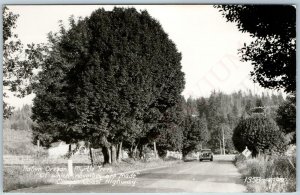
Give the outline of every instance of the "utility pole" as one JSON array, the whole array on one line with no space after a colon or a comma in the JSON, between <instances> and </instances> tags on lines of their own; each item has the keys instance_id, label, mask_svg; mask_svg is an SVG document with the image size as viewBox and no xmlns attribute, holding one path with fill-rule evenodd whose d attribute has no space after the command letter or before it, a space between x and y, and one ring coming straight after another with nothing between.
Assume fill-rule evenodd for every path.
<instances>
[{"instance_id":1,"label":"utility pole","mask_svg":"<svg viewBox=\"0 0 300 195\"><path fill-rule=\"evenodd\" d=\"M39 158L40 148L40 140L38 138L37 142L38 152L37 150L37 155Z\"/></svg>"},{"instance_id":2,"label":"utility pole","mask_svg":"<svg viewBox=\"0 0 300 195\"><path fill-rule=\"evenodd\" d=\"M225 142L224 133L224 129L222 125L222 129L223 139L223 153L225 156Z\"/></svg>"},{"instance_id":3,"label":"utility pole","mask_svg":"<svg viewBox=\"0 0 300 195\"><path fill-rule=\"evenodd\" d=\"M72 151L72 147L70 143L69 146L69 154L70 156L68 160L68 170L69 176L73 177L74 173L73 172L73 166L72 155L73 157Z\"/></svg>"},{"instance_id":4,"label":"utility pole","mask_svg":"<svg viewBox=\"0 0 300 195\"><path fill-rule=\"evenodd\" d=\"M219 140L220 151L220 155L222 155L222 142L220 138Z\"/></svg>"}]
</instances>

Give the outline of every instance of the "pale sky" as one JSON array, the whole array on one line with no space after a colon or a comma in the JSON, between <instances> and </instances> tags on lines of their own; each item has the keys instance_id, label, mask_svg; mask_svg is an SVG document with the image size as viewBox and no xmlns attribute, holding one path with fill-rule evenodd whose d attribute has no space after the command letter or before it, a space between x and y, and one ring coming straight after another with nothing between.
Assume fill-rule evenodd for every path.
<instances>
[{"instance_id":1,"label":"pale sky","mask_svg":"<svg viewBox=\"0 0 300 195\"><path fill-rule=\"evenodd\" d=\"M252 67L250 63L240 62L237 51L245 42L249 43L252 40L248 34L242 33L238 30L235 24L227 22L216 9L209 5L130 5L130 7L134 7L139 10L147 10L151 16L158 20L169 37L177 46L178 50L182 53L182 70L185 74L186 85L182 94L186 97L192 96L194 98L202 96L207 97L213 89L227 93L229 93L240 90L254 89L254 85L249 76ZM114 6L84 5L69 6L65 5L55 6L51 5L39 6L9 6L9 9L13 12L20 15L17 22L17 28L15 31L24 45L30 43L45 43L47 40L47 33L51 31L56 32L58 29L58 21L61 20L67 25L69 16L74 14L75 18L89 16L92 12L98 8L103 7L107 10L111 10ZM25 104L31 104L34 95L30 95L22 99L11 96L7 101L11 105L15 107L19 107ZM263 91L256 84L255 91ZM120 7L129 7L127 5Z\"/></svg>"}]
</instances>

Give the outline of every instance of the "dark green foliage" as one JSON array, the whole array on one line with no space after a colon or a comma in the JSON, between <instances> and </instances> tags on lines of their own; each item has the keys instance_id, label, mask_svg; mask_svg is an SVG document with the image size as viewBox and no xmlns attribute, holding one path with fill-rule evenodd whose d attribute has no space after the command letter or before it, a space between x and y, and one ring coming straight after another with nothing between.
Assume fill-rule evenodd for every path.
<instances>
[{"instance_id":1,"label":"dark green foliage","mask_svg":"<svg viewBox=\"0 0 300 195\"><path fill-rule=\"evenodd\" d=\"M16 27L16 23L18 16L19 15L14 14L8 10L9 9L5 6L4 5L2 14L3 18L3 86L9 86L10 84L10 75L8 74L14 74L13 70L14 65L10 65L15 62L14 61L13 56L12 58L13 53L20 50L21 44L19 40L10 41L9 39L13 38L17 38L17 35L13 33L13 29L17 28ZM4 100L3 103L3 115L4 119L7 119L12 113L12 111L13 107L9 106ZM2 97L6 97L6 93L4 92Z\"/></svg>"},{"instance_id":2,"label":"dark green foliage","mask_svg":"<svg viewBox=\"0 0 300 195\"><path fill-rule=\"evenodd\" d=\"M274 120L262 114L255 114L250 117L245 119L241 119L239 123L235 129L232 137L235 148L240 152L241 152L245 149L246 145L250 151L252 151L254 156L261 152L277 151L281 152L284 147L284 140L282 132L279 129Z\"/></svg>"},{"instance_id":3,"label":"dark green foliage","mask_svg":"<svg viewBox=\"0 0 300 195\"><path fill-rule=\"evenodd\" d=\"M288 98L287 96L287 101L280 105L277 111L276 121L279 126L283 131L285 134L294 133L292 143L296 143L296 97L294 96L289 96Z\"/></svg>"},{"instance_id":4,"label":"dark green foliage","mask_svg":"<svg viewBox=\"0 0 300 195\"><path fill-rule=\"evenodd\" d=\"M268 36L277 35L292 37L296 36L295 24L296 20L296 8L291 5L218 5L217 8L219 8L226 19L231 22L236 22L239 29L244 32L248 32L252 33L256 37L264 37Z\"/></svg>"},{"instance_id":5,"label":"dark green foliage","mask_svg":"<svg viewBox=\"0 0 300 195\"><path fill-rule=\"evenodd\" d=\"M5 89L11 91L15 95L19 97L23 97L31 92L31 88L29 84L33 77L33 70L38 67L41 54L43 49L41 45L28 44L26 49L18 38L18 35L13 32L16 27L16 23L19 16L10 12L8 8L5 5L3 8L3 85ZM19 57L21 56L26 56L25 57Z\"/></svg>"},{"instance_id":6,"label":"dark green foliage","mask_svg":"<svg viewBox=\"0 0 300 195\"><path fill-rule=\"evenodd\" d=\"M245 106L245 112L248 114L252 113L250 111L253 106L252 107L251 100L247 100L247 102Z\"/></svg>"},{"instance_id":7,"label":"dark green foliage","mask_svg":"<svg viewBox=\"0 0 300 195\"><path fill-rule=\"evenodd\" d=\"M186 117L183 124L183 140L182 153L184 158L188 153L189 153L198 149L202 141L204 141L202 136L200 135L204 132L207 131L207 127L203 120L198 119L198 117L186 116Z\"/></svg>"},{"instance_id":8,"label":"dark green foliage","mask_svg":"<svg viewBox=\"0 0 300 195\"><path fill-rule=\"evenodd\" d=\"M227 20L227 21L236 23L240 31L250 33L250 35L256 39L248 45L244 44L244 47L240 49L241 56L243 61L251 61L255 69L250 73L254 81L259 83L261 86L272 89L278 89L282 88L287 92L296 92L296 8L291 5L219 5L214 7L219 9Z\"/></svg>"},{"instance_id":9,"label":"dark green foliage","mask_svg":"<svg viewBox=\"0 0 300 195\"><path fill-rule=\"evenodd\" d=\"M230 98L226 95L220 92L219 93L213 92L210 96L208 100L208 115L207 119L208 123L208 127L210 134L210 139L208 143L211 149L214 151L221 148L223 143L223 127L232 122L238 117L239 113L239 111L237 105L237 101L233 101L233 106L231 107L228 106L232 103L231 102ZM231 135L232 128L228 127L225 131L229 133L224 134L224 140L225 144L232 138L225 135Z\"/></svg>"},{"instance_id":10,"label":"dark green foliage","mask_svg":"<svg viewBox=\"0 0 300 195\"><path fill-rule=\"evenodd\" d=\"M5 6L4 5L3 10L3 41L7 41L9 38L17 36L11 31L16 27L16 21L19 16L19 15L14 14L8 10L9 9Z\"/></svg>"},{"instance_id":11,"label":"dark green foliage","mask_svg":"<svg viewBox=\"0 0 300 195\"><path fill-rule=\"evenodd\" d=\"M207 123L206 115L204 115L198 120L200 120L200 124L204 125L203 126L203 128L201 130L201 142L203 149L207 144L208 142L211 138L210 134L208 130Z\"/></svg>"},{"instance_id":12,"label":"dark green foliage","mask_svg":"<svg viewBox=\"0 0 300 195\"><path fill-rule=\"evenodd\" d=\"M13 107L8 105L4 100L3 103L3 117L4 119L8 119L11 115L13 110ZM4 92L3 95L4 99L6 96L6 95Z\"/></svg>"},{"instance_id":13,"label":"dark green foliage","mask_svg":"<svg viewBox=\"0 0 300 195\"><path fill-rule=\"evenodd\" d=\"M181 71L181 55L174 44L163 30L159 23L155 20L145 11L139 12L132 8L125 9L121 8L114 8L112 12L99 9L93 12L91 16L76 22L70 17L71 28L67 31L63 26L58 34L50 34L49 39L51 47L43 65L43 69L39 76L38 82L35 86L36 98L34 99L33 118L38 124L35 128L36 136L47 139L51 141L59 139L69 142L84 140L91 142L94 147L109 146L124 141L133 145L139 144L139 140L144 137L153 129L159 129L157 125L168 110L178 104L180 99L180 94L184 87L184 75Z\"/></svg>"},{"instance_id":14,"label":"dark green foliage","mask_svg":"<svg viewBox=\"0 0 300 195\"><path fill-rule=\"evenodd\" d=\"M157 147L158 153L161 157L162 156L166 153L167 150L172 151L181 151L182 148L183 136L181 127L174 124L166 128L161 129L160 132L159 138L157 140Z\"/></svg>"},{"instance_id":15,"label":"dark green foliage","mask_svg":"<svg viewBox=\"0 0 300 195\"><path fill-rule=\"evenodd\" d=\"M180 151L182 150L183 138L183 127L184 117L183 106L185 102L184 98L182 96L180 103L179 103L175 106L169 109L165 112L156 129L157 133L156 144L157 142L157 148L159 155L162 155L166 153L166 150L173 151ZM152 136L149 137L153 137L153 134Z\"/></svg>"},{"instance_id":16,"label":"dark green foliage","mask_svg":"<svg viewBox=\"0 0 300 195\"><path fill-rule=\"evenodd\" d=\"M198 115L197 102L193 99L191 98L193 97L189 97L186 102L186 115L191 115L189 116L195 115L193 116Z\"/></svg>"},{"instance_id":17,"label":"dark green foliage","mask_svg":"<svg viewBox=\"0 0 300 195\"><path fill-rule=\"evenodd\" d=\"M258 98L257 97L255 106L258 107L263 107L264 106L262 100L263 99Z\"/></svg>"},{"instance_id":18,"label":"dark green foliage","mask_svg":"<svg viewBox=\"0 0 300 195\"><path fill-rule=\"evenodd\" d=\"M208 104L205 98L201 97L202 98L197 99L196 103L197 105L197 110L199 114L199 117L203 117L205 114L205 118L208 114Z\"/></svg>"},{"instance_id":19,"label":"dark green foliage","mask_svg":"<svg viewBox=\"0 0 300 195\"><path fill-rule=\"evenodd\" d=\"M10 12L8 8L4 5L2 15L3 13L3 88L4 90L3 97L7 97L7 91L14 93L12 94L19 97L23 97L31 92L31 87L29 84L33 78L33 70L38 67L39 61L41 58L41 53L43 49L41 45L33 45L35 44L27 45L26 50L18 37L18 35L13 32L16 27L16 22L19 16ZM13 107L9 106L6 102L3 102L3 117L7 118L11 115ZM22 57L19 56L26 56Z\"/></svg>"},{"instance_id":20,"label":"dark green foliage","mask_svg":"<svg viewBox=\"0 0 300 195\"><path fill-rule=\"evenodd\" d=\"M235 118L239 116L239 112L236 102L233 104L232 110L232 114ZM245 109L246 109L246 108L245 107Z\"/></svg>"}]
</instances>

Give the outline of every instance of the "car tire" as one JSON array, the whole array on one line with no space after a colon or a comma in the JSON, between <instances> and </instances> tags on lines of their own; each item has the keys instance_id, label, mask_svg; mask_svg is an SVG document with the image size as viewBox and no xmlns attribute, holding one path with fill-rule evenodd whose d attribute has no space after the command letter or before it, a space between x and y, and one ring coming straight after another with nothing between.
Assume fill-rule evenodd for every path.
<instances>
[{"instance_id":1,"label":"car tire","mask_svg":"<svg viewBox=\"0 0 300 195\"><path fill-rule=\"evenodd\" d=\"M199 160L202 161L202 159Z\"/></svg>"},{"instance_id":2,"label":"car tire","mask_svg":"<svg viewBox=\"0 0 300 195\"><path fill-rule=\"evenodd\" d=\"M213 161L213 158L211 158L210 161Z\"/></svg>"}]
</instances>

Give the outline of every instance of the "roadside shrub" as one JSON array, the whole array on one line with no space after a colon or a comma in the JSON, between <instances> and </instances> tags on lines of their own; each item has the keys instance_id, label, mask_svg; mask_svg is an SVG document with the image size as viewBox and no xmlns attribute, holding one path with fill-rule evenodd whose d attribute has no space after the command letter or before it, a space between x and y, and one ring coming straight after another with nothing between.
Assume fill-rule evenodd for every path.
<instances>
[{"instance_id":1,"label":"roadside shrub","mask_svg":"<svg viewBox=\"0 0 300 195\"><path fill-rule=\"evenodd\" d=\"M238 163L242 163L245 159L246 161L246 157L245 156L241 154L237 154L236 156L235 154L234 163L236 166Z\"/></svg>"},{"instance_id":2,"label":"roadside shrub","mask_svg":"<svg viewBox=\"0 0 300 195\"><path fill-rule=\"evenodd\" d=\"M55 179L51 179L50 177L41 177L37 174L34 172L26 172L22 166L15 166L13 167L4 167L3 174L3 191L5 192L9 192L9 191L18 189L22 188L35 187L54 183Z\"/></svg>"},{"instance_id":3,"label":"roadside shrub","mask_svg":"<svg viewBox=\"0 0 300 195\"><path fill-rule=\"evenodd\" d=\"M235 163L240 172L243 176L243 178L247 187L250 192L294 192L296 189L296 168L295 170L296 162L296 156L289 157L287 156L279 156L259 155L255 158L246 159L240 155L236 157L236 161Z\"/></svg>"},{"instance_id":4,"label":"roadside shrub","mask_svg":"<svg viewBox=\"0 0 300 195\"><path fill-rule=\"evenodd\" d=\"M283 133L279 129L274 120L262 114L257 114L245 119L241 119L239 123L235 129L232 137L235 148L240 152L241 152L245 149L246 145L251 152L252 150L252 155L255 156L260 152L265 153L273 153L271 152L282 153L285 149L285 142Z\"/></svg>"}]
</instances>

